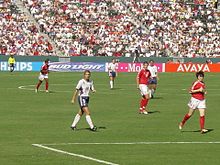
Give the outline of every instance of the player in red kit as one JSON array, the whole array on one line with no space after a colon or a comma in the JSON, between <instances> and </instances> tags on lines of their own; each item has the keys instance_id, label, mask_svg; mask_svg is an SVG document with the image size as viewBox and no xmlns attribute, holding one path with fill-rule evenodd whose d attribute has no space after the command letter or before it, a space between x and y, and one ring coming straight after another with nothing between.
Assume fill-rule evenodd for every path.
<instances>
[{"instance_id":1,"label":"player in red kit","mask_svg":"<svg viewBox=\"0 0 220 165\"><path fill-rule=\"evenodd\" d=\"M148 114L148 110L146 110L146 108L148 104L148 102L150 98L149 93L150 95L150 92L148 88L148 82L151 77L151 73L150 72L147 68L148 68L148 62L144 62L143 65L143 67L139 72L136 78L137 87L140 91L142 96L140 103L139 113L142 114Z\"/></svg>"},{"instance_id":2,"label":"player in red kit","mask_svg":"<svg viewBox=\"0 0 220 165\"><path fill-rule=\"evenodd\" d=\"M39 81L37 85L36 86L35 92L37 93L39 88L43 81L44 79L46 83L45 86L45 87L47 94L49 91L48 92L49 85L48 80L49 66L49 59L48 59L46 60L45 60L44 64L41 68L39 78L38 76L39 80Z\"/></svg>"},{"instance_id":3,"label":"player in red kit","mask_svg":"<svg viewBox=\"0 0 220 165\"><path fill-rule=\"evenodd\" d=\"M185 123L194 113L196 109L198 109L200 114L200 123L201 133L205 133L209 131L208 130L204 128L205 122L205 113L206 105L205 94L207 93L205 87L206 89L204 82L203 83L204 76L204 72L202 71L200 71L196 73L197 80L193 83L191 88L189 92L191 94L191 98L188 104L189 108L189 110L187 114L184 117L182 121L179 125L179 129L182 129Z\"/></svg>"}]
</instances>

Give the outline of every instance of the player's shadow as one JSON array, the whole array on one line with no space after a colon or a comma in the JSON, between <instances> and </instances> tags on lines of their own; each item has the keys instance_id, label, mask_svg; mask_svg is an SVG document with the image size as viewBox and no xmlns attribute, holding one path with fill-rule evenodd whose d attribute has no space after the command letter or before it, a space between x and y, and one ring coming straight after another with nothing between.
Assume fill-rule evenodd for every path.
<instances>
[{"instance_id":1,"label":"player's shadow","mask_svg":"<svg viewBox=\"0 0 220 165\"><path fill-rule=\"evenodd\" d=\"M202 131L200 130L191 130L189 131L180 131L183 133L188 133L197 132L195 133L200 132ZM208 131L202 134L206 134L212 131L214 131L214 129L207 129Z\"/></svg>"},{"instance_id":2,"label":"player's shadow","mask_svg":"<svg viewBox=\"0 0 220 165\"><path fill-rule=\"evenodd\" d=\"M163 99L163 97L155 97L150 100L152 100Z\"/></svg>"},{"instance_id":3,"label":"player's shadow","mask_svg":"<svg viewBox=\"0 0 220 165\"><path fill-rule=\"evenodd\" d=\"M91 131L90 128L80 128L78 129L77 127L77 131ZM97 127L97 131L95 132L97 132L102 129L108 129L106 127L100 126L101 127Z\"/></svg>"},{"instance_id":4,"label":"player's shadow","mask_svg":"<svg viewBox=\"0 0 220 165\"><path fill-rule=\"evenodd\" d=\"M148 113L150 114L159 113L161 112L159 111L149 111Z\"/></svg>"},{"instance_id":5,"label":"player's shadow","mask_svg":"<svg viewBox=\"0 0 220 165\"><path fill-rule=\"evenodd\" d=\"M109 90L123 90L123 88L115 87L117 88L113 88Z\"/></svg>"}]
</instances>

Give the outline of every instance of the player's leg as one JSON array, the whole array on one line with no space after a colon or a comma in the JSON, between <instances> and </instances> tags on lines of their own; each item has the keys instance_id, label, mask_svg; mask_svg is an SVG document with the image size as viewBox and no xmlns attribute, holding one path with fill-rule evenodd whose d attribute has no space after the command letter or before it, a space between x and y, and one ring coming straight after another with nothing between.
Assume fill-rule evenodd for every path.
<instances>
[{"instance_id":1,"label":"player's leg","mask_svg":"<svg viewBox=\"0 0 220 165\"><path fill-rule=\"evenodd\" d=\"M50 92L48 91L49 85L49 79L47 78L43 79L45 80L45 88L46 92Z\"/></svg>"},{"instance_id":2,"label":"player's leg","mask_svg":"<svg viewBox=\"0 0 220 165\"><path fill-rule=\"evenodd\" d=\"M113 89L114 87L114 77L112 76L110 76L110 89Z\"/></svg>"},{"instance_id":3,"label":"player's leg","mask_svg":"<svg viewBox=\"0 0 220 165\"><path fill-rule=\"evenodd\" d=\"M40 74L38 78L39 80L36 86L35 91L37 93L39 88L42 83L44 79L44 75Z\"/></svg>"},{"instance_id":4,"label":"player's leg","mask_svg":"<svg viewBox=\"0 0 220 165\"><path fill-rule=\"evenodd\" d=\"M150 80L150 98L153 98L154 96L155 90L156 92L157 83L157 79L156 78L152 78L154 79Z\"/></svg>"},{"instance_id":5,"label":"player's leg","mask_svg":"<svg viewBox=\"0 0 220 165\"><path fill-rule=\"evenodd\" d=\"M142 97L140 101L140 104L139 113L146 114L148 114L148 111L146 111L146 108L148 104L149 99L150 99L148 87L145 85L141 85L143 84L139 85L139 87L141 91Z\"/></svg>"},{"instance_id":6,"label":"player's leg","mask_svg":"<svg viewBox=\"0 0 220 165\"><path fill-rule=\"evenodd\" d=\"M190 119L190 118L194 113L195 110L191 108L189 108L189 110L187 114L186 113L183 119L179 125L179 129L182 129L187 120Z\"/></svg>"},{"instance_id":7,"label":"player's leg","mask_svg":"<svg viewBox=\"0 0 220 165\"><path fill-rule=\"evenodd\" d=\"M199 109L200 117L200 125L201 133L205 133L209 131L207 129L206 130L204 126L205 124L205 109Z\"/></svg>"},{"instance_id":8,"label":"player's leg","mask_svg":"<svg viewBox=\"0 0 220 165\"><path fill-rule=\"evenodd\" d=\"M156 90L156 84L152 84L152 88L151 91L152 99L154 96L154 94Z\"/></svg>"},{"instance_id":9,"label":"player's leg","mask_svg":"<svg viewBox=\"0 0 220 165\"><path fill-rule=\"evenodd\" d=\"M15 71L14 70L15 64L12 64L11 68L11 72Z\"/></svg>"},{"instance_id":10,"label":"player's leg","mask_svg":"<svg viewBox=\"0 0 220 165\"><path fill-rule=\"evenodd\" d=\"M83 115L84 111L80 109L78 113L76 115L71 126L71 127L74 131L76 128L77 123L79 122L82 115Z\"/></svg>"},{"instance_id":11,"label":"player's leg","mask_svg":"<svg viewBox=\"0 0 220 165\"><path fill-rule=\"evenodd\" d=\"M97 127L95 126L94 125L91 118L89 108L88 107L84 107L81 109L85 112L86 116L86 120L90 127L90 130L95 131L97 130Z\"/></svg>"},{"instance_id":12,"label":"player's leg","mask_svg":"<svg viewBox=\"0 0 220 165\"><path fill-rule=\"evenodd\" d=\"M10 64L10 72L13 72L14 70L14 64Z\"/></svg>"},{"instance_id":13,"label":"player's leg","mask_svg":"<svg viewBox=\"0 0 220 165\"><path fill-rule=\"evenodd\" d=\"M42 82L43 81L39 80L36 86L35 91L37 93L39 88L42 83Z\"/></svg>"},{"instance_id":14,"label":"player's leg","mask_svg":"<svg viewBox=\"0 0 220 165\"><path fill-rule=\"evenodd\" d=\"M152 98L153 98L153 84L149 84L148 86L149 92L149 97Z\"/></svg>"},{"instance_id":15,"label":"player's leg","mask_svg":"<svg viewBox=\"0 0 220 165\"><path fill-rule=\"evenodd\" d=\"M143 96L142 101L143 99L142 106L143 112L144 114L148 114L148 111L147 107L150 97L150 96L151 95L147 94Z\"/></svg>"}]
</instances>

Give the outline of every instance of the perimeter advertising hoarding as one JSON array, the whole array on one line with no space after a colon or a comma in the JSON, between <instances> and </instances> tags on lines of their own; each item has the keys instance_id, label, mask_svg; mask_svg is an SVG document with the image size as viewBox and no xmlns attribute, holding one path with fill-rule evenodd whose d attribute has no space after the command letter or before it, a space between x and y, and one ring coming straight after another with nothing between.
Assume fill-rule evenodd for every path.
<instances>
[{"instance_id":1,"label":"perimeter advertising hoarding","mask_svg":"<svg viewBox=\"0 0 220 165\"><path fill-rule=\"evenodd\" d=\"M85 70L90 70L92 72L105 72L105 63L101 63L87 62L52 62L54 63L49 63L49 70L51 71L68 72L81 72Z\"/></svg>"},{"instance_id":2,"label":"perimeter advertising hoarding","mask_svg":"<svg viewBox=\"0 0 220 165\"><path fill-rule=\"evenodd\" d=\"M43 62L16 62L15 65L15 71L40 71L41 65L42 67ZM8 63L9 62L3 61L5 62L0 62L0 71L9 71L10 69Z\"/></svg>"},{"instance_id":3,"label":"perimeter advertising hoarding","mask_svg":"<svg viewBox=\"0 0 220 165\"><path fill-rule=\"evenodd\" d=\"M220 72L220 64L200 64L190 63L186 64L188 63L184 63L182 64L166 64L165 68L165 72L197 72L201 70L205 72Z\"/></svg>"},{"instance_id":4,"label":"perimeter advertising hoarding","mask_svg":"<svg viewBox=\"0 0 220 165\"><path fill-rule=\"evenodd\" d=\"M142 67L142 63L118 63L117 72L138 72L140 71ZM164 67L165 65L161 63L156 63L155 65L157 66L158 70L158 72L162 72L164 71ZM108 71L108 67L110 63L106 63L106 71L105 69L106 73Z\"/></svg>"}]
</instances>

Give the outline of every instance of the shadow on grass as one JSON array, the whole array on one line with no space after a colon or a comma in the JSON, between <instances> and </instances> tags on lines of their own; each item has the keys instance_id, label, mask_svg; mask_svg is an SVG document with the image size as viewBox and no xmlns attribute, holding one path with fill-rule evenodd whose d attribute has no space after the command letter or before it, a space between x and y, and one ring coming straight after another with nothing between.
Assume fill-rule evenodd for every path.
<instances>
[{"instance_id":1,"label":"shadow on grass","mask_svg":"<svg viewBox=\"0 0 220 165\"><path fill-rule=\"evenodd\" d=\"M151 114L156 113L160 113L160 111L150 111L147 113Z\"/></svg>"},{"instance_id":2,"label":"shadow on grass","mask_svg":"<svg viewBox=\"0 0 220 165\"><path fill-rule=\"evenodd\" d=\"M180 131L183 133L188 133L197 132L201 132L201 130L195 130L193 131ZM214 129L207 129L208 131L202 134L206 134L212 131L214 131Z\"/></svg>"},{"instance_id":3,"label":"shadow on grass","mask_svg":"<svg viewBox=\"0 0 220 165\"><path fill-rule=\"evenodd\" d=\"M111 88L113 89L109 89L112 90L123 90L123 88Z\"/></svg>"},{"instance_id":4,"label":"shadow on grass","mask_svg":"<svg viewBox=\"0 0 220 165\"><path fill-rule=\"evenodd\" d=\"M93 132L89 129L91 128L80 128L78 129L77 127L76 131L90 131ZM96 132L97 132L102 129L108 129L106 127L100 126L101 127L97 127L97 131L93 131Z\"/></svg>"},{"instance_id":5,"label":"shadow on grass","mask_svg":"<svg viewBox=\"0 0 220 165\"><path fill-rule=\"evenodd\" d=\"M150 99L152 100L163 99L163 97L154 97L152 98Z\"/></svg>"}]
</instances>

